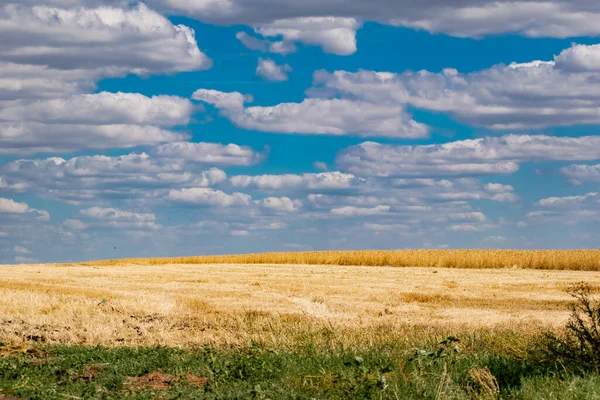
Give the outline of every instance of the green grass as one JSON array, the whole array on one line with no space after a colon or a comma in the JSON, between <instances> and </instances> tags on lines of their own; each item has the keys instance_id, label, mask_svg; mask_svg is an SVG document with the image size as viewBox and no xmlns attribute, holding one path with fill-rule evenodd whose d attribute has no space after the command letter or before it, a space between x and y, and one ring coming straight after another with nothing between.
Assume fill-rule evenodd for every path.
<instances>
[{"instance_id":1,"label":"green grass","mask_svg":"<svg viewBox=\"0 0 600 400\"><path fill-rule=\"evenodd\" d=\"M118 348L51 346L39 347L33 352L0 358L0 395L29 399L154 399L395 399L477 399L478 387L468 375L473 367L488 368L497 381L502 399L600 399L600 375L575 375L557 366L536 362L534 356L513 347L519 344L517 337L511 343L497 344L468 339L468 343L447 341L443 345L431 339L416 348L402 343L392 343L369 349L316 348L309 345L294 350L280 351L251 345L243 349L215 349L181 350L170 348ZM141 391L130 390L124 384L128 377L143 376L156 370L175 378L167 390L146 389ZM186 374L207 378L206 385L196 385L186 380Z\"/></svg>"}]
</instances>

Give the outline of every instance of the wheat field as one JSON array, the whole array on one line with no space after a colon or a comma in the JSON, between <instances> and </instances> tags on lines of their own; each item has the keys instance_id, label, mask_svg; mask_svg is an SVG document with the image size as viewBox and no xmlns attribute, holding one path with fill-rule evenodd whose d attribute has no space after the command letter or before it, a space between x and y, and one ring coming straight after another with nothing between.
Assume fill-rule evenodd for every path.
<instances>
[{"instance_id":1,"label":"wheat field","mask_svg":"<svg viewBox=\"0 0 600 400\"><path fill-rule=\"evenodd\" d=\"M572 301L565 291L574 283L585 281L596 291L600 288L600 274L586 271L503 269L481 269L310 265L260 264L165 264L150 262L144 265L127 262L111 265L34 265L0 266L0 342L11 343L26 341L70 344L120 346L164 345L189 348L208 344L221 347L247 346L251 341L278 348L288 348L307 343L337 343L343 346L366 345L428 336L463 333L471 335L502 331L535 334L548 327L563 326L568 317L567 305Z\"/></svg>"},{"instance_id":2,"label":"wheat field","mask_svg":"<svg viewBox=\"0 0 600 400\"><path fill-rule=\"evenodd\" d=\"M450 268L484 268L488 269L509 268L557 270L600 271L600 250L594 250L396 250L326 251L273 253L165 258L144 258L96 261L84 263L84 265L152 265L177 264L299 264L322 265L362 266L425 267Z\"/></svg>"}]
</instances>

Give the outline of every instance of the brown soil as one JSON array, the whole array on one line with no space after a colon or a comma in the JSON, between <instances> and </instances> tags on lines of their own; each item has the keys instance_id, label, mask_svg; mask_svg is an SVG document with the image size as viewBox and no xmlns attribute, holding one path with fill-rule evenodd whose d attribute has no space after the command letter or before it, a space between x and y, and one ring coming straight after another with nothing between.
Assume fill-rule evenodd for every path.
<instances>
[{"instance_id":1,"label":"brown soil","mask_svg":"<svg viewBox=\"0 0 600 400\"><path fill-rule=\"evenodd\" d=\"M188 372L185 376L185 377L187 380L189 382L198 386L202 386L206 385L208 381L206 378L193 375L189 373Z\"/></svg>"}]
</instances>

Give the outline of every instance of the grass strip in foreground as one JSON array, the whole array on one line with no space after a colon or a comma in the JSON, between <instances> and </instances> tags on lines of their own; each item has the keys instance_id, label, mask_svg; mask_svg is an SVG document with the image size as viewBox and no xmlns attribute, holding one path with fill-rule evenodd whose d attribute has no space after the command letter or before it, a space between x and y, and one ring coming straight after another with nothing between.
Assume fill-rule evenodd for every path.
<instances>
[{"instance_id":1,"label":"grass strip in foreground","mask_svg":"<svg viewBox=\"0 0 600 400\"><path fill-rule=\"evenodd\" d=\"M310 345L285 351L253 345L239 349L216 349L208 347L195 350L182 350L170 348L119 348L52 346L33 348L0 346L0 398L15 399L150 399L218 399L419 399L599 399L600 376L595 374L576 375L555 365L539 362L529 353L513 349L520 344L517 338L512 343L502 336L502 343L463 343L457 338L449 337L443 340L431 338L421 346L411 347L405 344L382 344L370 349L316 348Z\"/></svg>"}]
</instances>

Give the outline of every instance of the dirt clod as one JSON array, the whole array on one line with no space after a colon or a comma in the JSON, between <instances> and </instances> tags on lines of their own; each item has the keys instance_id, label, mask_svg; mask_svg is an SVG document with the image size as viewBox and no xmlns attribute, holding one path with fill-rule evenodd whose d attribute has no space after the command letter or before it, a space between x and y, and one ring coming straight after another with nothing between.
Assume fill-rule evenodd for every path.
<instances>
[{"instance_id":1,"label":"dirt clod","mask_svg":"<svg viewBox=\"0 0 600 400\"><path fill-rule=\"evenodd\" d=\"M198 386L202 386L206 385L208 381L207 379L203 377L199 377L194 375L190 373L186 373L185 377L187 380L189 382Z\"/></svg>"},{"instance_id":2,"label":"dirt clod","mask_svg":"<svg viewBox=\"0 0 600 400\"><path fill-rule=\"evenodd\" d=\"M177 380L174 376L157 371L138 377L128 377L123 386L124 390L141 391L148 389L155 390L168 390L173 383Z\"/></svg>"}]
</instances>

